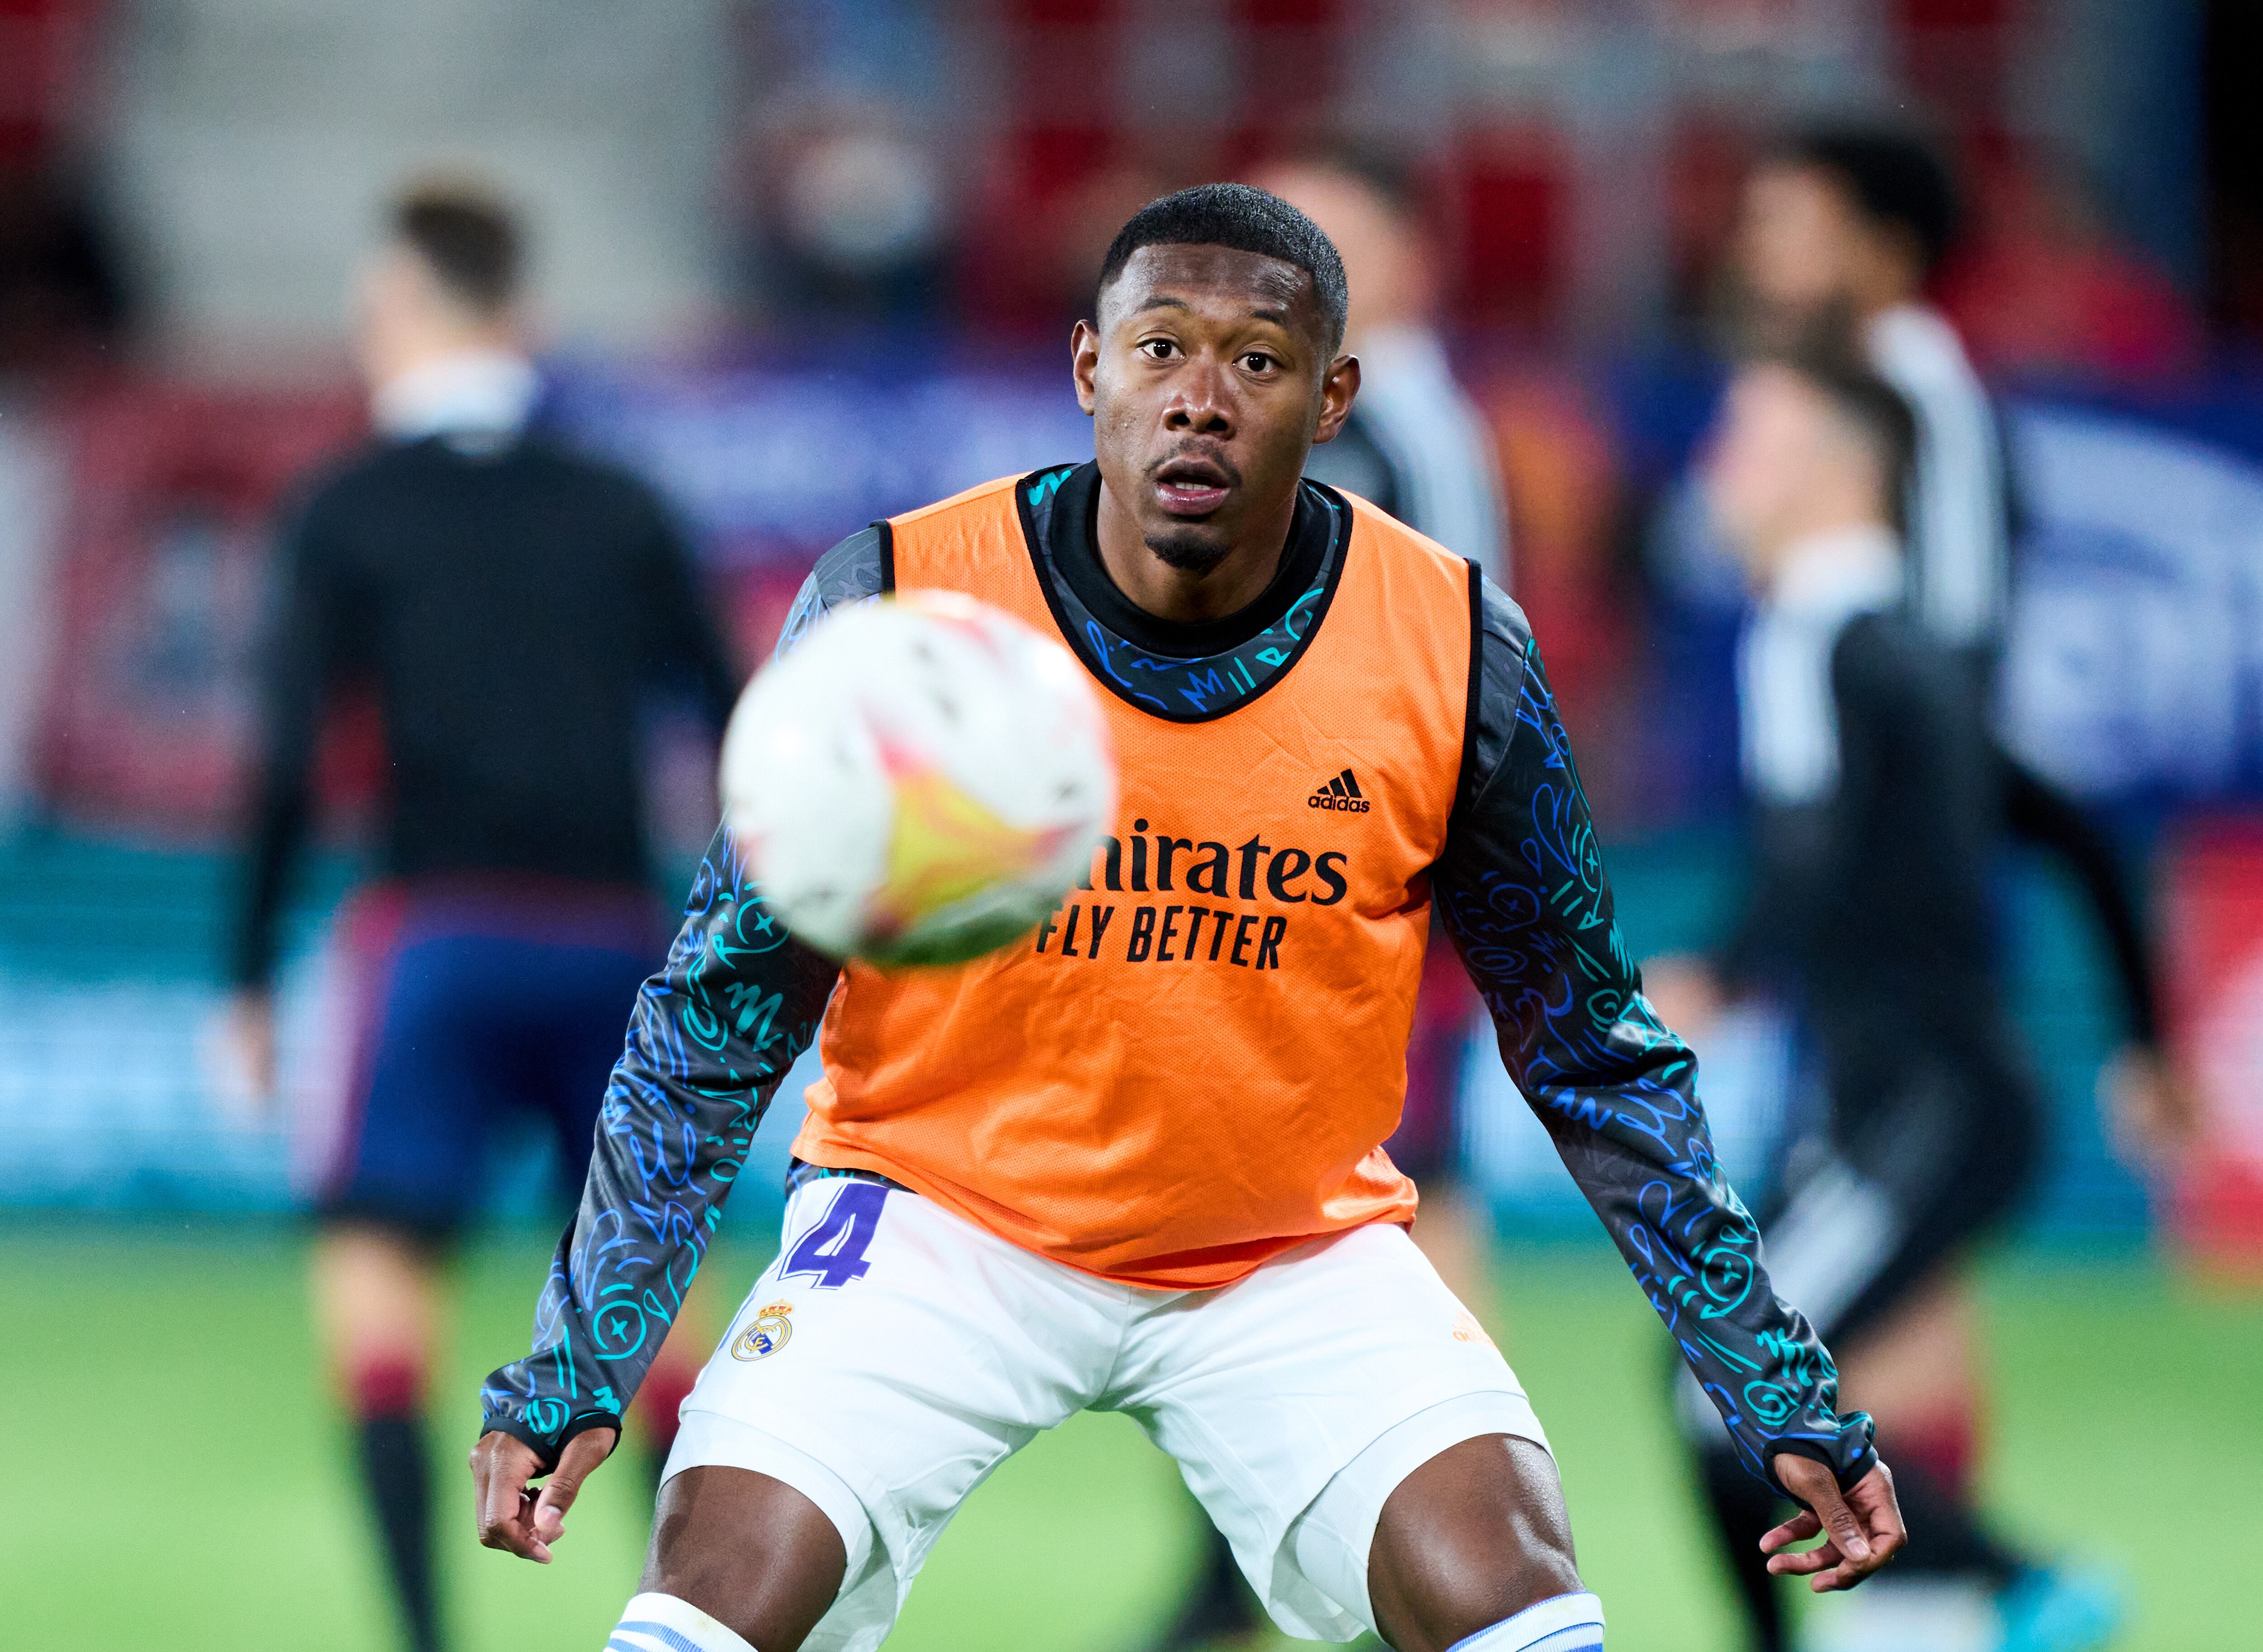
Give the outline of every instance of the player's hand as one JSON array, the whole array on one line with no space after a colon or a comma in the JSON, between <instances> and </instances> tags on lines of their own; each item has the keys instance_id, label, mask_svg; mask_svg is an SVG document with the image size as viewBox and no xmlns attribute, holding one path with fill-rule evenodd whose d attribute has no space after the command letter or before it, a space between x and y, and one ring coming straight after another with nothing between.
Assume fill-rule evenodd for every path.
<instances>
[{"instance_id":1,"label":"player's hand","mask_svg":"<svg viewBox=\"0 0 2263 1652\"><path fill-rule=\"evenodd\" d=\"M1789 1453L1779 1453L1772 1462L1778 1481L1804 1508L1792 1519L1768 1532L1760 1542L1771 1575L1810 1576L1810 1588L1818 1593L1850 1589L1887 1563L1907 1542L1890 1470L1882 1460L1842 1496L1832 1471L1818 1460ZM1789 1552L1791 1545L1821 1535L1826 1541L1806 1552Z\"/></svg>"},{"instance_id":2,"label":"player's hand","mask_svg":"<svg viewBox=\"0 0 2263 1652\"><path fill-rule=\"evenodd\" d=\"M2201 1133L2202 1110L2197 1094L2159 1051L2135 1045L2118 1053L2099 1073L2099 1096L2110 1138L2122 1160L2139 1170L2173 1170L2194 1146Z\"/></svg>"},{"instance_id":3,"label":"player's hand","mask_svg":"<svg viewBox=\"0 0 2263 1652\"><path fill-rule=\"evenodd\" d=\"M539 1458L532 1448L510 1434L491 1431L481 1437L471 1453L470 1466L474 1477L479 1541L546 1565L553 1559L550 1547L562 1537L564 1519L589 1474L611 1453L619 1435L613 1429L592 1429L575 1436L564 1447L558 1464L538 1490L529 1483L540 1475Z\"/></svg>"},{"instance_id":4,"label":"player's hand","mask_svg":"<svg viewBox=\"0 0 2263 1652\"><path fill-rule=\"evenodd\" d=\"M272 994L262 989L242 989L230 995L204 1046L207 1075L225 1112L242 1123L264 1121L272 1110L277 1072L275 1008Z\"/></svg>"}]
</instances>

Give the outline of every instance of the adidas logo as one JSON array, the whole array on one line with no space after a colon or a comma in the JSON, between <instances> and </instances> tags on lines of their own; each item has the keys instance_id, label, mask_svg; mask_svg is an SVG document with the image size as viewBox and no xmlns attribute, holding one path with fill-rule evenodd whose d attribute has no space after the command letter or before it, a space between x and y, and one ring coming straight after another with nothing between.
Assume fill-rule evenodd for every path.
<instances>
[{"instance_id":1,"label":"adidas logo","mask_svg":"<svg viewBox=\"0 0 2263 1652\"><path fill-rule=\"evenodd\" d=\"M1308 808L1343 812L1369 812L1370 802L1363 797L1352 771L1348 768L1329 780L1308 799Z\"/></svg>"}]
</instances>

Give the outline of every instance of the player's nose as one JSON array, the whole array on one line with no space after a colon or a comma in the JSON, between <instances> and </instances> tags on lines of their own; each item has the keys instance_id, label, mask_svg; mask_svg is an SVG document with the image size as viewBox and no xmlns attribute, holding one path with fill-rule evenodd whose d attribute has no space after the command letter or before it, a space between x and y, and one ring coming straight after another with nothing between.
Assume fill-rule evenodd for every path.
<instances>
[{"instance_id":1,"label":"player's nose","mask_svg":"<svg viewBox=\"0 0 2263 1652\"><path fill-rule=\"evenodd\" d=\"M1164 410L1165 427L1173 431L1231 438L1234 429L1229 380L1224 364L1210 357L1198 355L1189 360L1182 371L1174 376L1172 393Z\"/></svg>"}]
</instances>

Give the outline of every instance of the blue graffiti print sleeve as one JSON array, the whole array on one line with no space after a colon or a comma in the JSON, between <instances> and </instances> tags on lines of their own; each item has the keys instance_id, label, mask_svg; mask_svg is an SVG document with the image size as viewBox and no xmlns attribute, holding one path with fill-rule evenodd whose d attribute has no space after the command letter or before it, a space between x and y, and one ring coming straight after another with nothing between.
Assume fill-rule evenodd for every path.
<instances>
[{"instance_id":1,"label":"blue graffiti print sleeve","mask_svg":"<svg viewBox=\"0 0 2263 1652\"><path fill-rule=\"evenodd\" d=\"M644 984L604 1102L585 1188L575 1216L561 1239L535 1313L531 1354L492 1373L482 1391L484 1428L512 1433L553 1462L567 1440L589 1428L617 1426L676 1317L705 1254L763 1113L787 1069L813 1040L838 967L792 940L748 878L727 834L719 831L693 883L683 923L663 968Z\"/></svg>"},{"instance_id":2,"label":"blue graffiti print sleeve","mask_svg":"<svg viewBox=\"0 0 2263 1652\"><path fill-rule=\"evenodd\" d=\"M536 1310L531 1355L494 1372L482 1389L483 1428L517 1436L553 1464L567 1439L589 1428L615 1427L657 1353L698 1270L760 1119L784 1075L813 1040L839 967L796 943L762 899L727 832L718 830L694 880L682 925L663 969L644 984L604 1102L582 1200L558 1249ZM777 651L786 652L832 608L877 596L885 584L885 545L878 529L864 528L828 551L805 582L784 626Z\"/></svg>"},{"instance_id":3,"label":"blue graffiti print sleeve","mask_svg":"<svg viewBox=\"0 0 2263 1652\"><path fill-rule=\"evenodd\" d=\"M1439 915L1490 1009L1506 1065L1722 1417L1742 1462L1777 1488L1771 1459L1786 1452L1821 1460L1849 1488L1876 1462L1869 1417L1836 1414L1837 1377L1828 1353L1803 1315L1775 1296L1760 1257L1756 1225L1718 1169L1696 1088L1695 1056L1652 1012L1620 934L1589 812L1539 656L1520 611L1490 585L1485 587L1471 762L1433 886Z\"/></svg>"}]
</instances>

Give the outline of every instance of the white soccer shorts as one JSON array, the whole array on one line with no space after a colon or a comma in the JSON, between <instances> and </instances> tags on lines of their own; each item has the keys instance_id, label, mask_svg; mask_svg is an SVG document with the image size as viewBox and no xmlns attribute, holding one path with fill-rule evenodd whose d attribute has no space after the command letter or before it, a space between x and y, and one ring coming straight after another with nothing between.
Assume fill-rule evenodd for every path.
<instances>
[{"instance_id":1,"label":"white soccer shorts","mask_svg":"<svg viewBox=\"0 0 2263 1652\"><path fill-rule=\"evenodd\" d=\"M997 1238L916 1195L860 1177L808 1180L787 1201L780 1255L757 1282L686 1402L667 1474L712 1464L766 1473L808 1496L838 1527L850 1559L842 1592L806 1644L813 1652L868 1652L884 1641L922 1564L967 1495L1011 1453L1082 1409L1124 1412L1172 1456L1276 1623L1292 1635L1344 1641L1373 1627L1366 1582L1368 1553L1385 1499L1412 1470L1460 1441L1501 1432L1547 1445L1533 1409L1505 1359L1400 1228L1379 1223L1303 1245L1222 1290L1157 1291L1096 1279Z\"/></svg>"}]
</instances>

